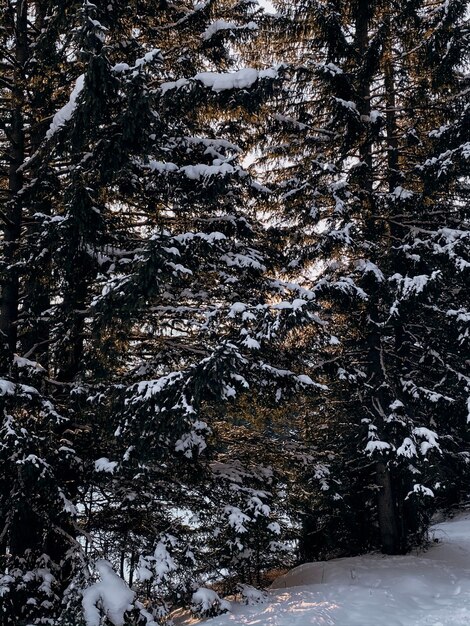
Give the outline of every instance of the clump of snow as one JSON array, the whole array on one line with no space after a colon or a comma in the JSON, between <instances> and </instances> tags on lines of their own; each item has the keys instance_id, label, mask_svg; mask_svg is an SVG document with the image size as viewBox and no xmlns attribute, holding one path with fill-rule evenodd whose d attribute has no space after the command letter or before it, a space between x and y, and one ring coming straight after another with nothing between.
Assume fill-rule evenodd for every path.
<instances>
[{"instance_id":1,"label":"clump of snow","mask_svg":"<svg viewBox=\"0 0 470 626\"><path fill-rule=\"evenodd\" d=\"M161 541L156 546L153 557L156 579L157 583L161 583L168 574L176 569L176 565L167 548L167 543L173 546L176 542L176 540L173 536L169 535L165 538L167 542Z\"/></svg>"},{"instance_id":2,"label":"clump of snow","mask_svg":"<svg viewBox=\"0 0 470 626\"><path fill-rule=\"evenodd\" d=\"M13 395L15 392L15 384L11 382L4 379L0 379L0 396L7 395Z\"/></svg>"},{"instance_id":3,"label":"clump of snow","mask_svg":"<svg viewBox=\"0 0 470 626\"><path fill-rule=\"evenodd\" d=\"M46 134L46 138L49 139L57 132L57 130L67 123L72 117L77 105L77 99L84 87L84 81L85 77L83 73L77 79L74 88L66 105L63 106L54 116L49 129Z\"/></svg>"},{"instance_id":4,"label":"clump of snow","mask_svg":"<svg viewBox=\"0 0 470 626\"><path fill-rule=\"evenodd\" d=\"M126 612L131 611L134 607L134 602L135 594L119 576L114 571L110 563L105 560L98 560L95 565L100 576L101 580L84 590L82 602L84 618L87 626L100 626L102 623L103 614L113 626L124 626Z\"/></svg>"},{"instance_id":5,"label":"clump of snow","mask_svg":"<svg viewBox=\"0 0 470 626\"><path fill-rule=\"evenodd\" d=\"M264 70L257 70L253 68L244 68L234 72L221 73L215 72L201 72L195 75L191 80L183 78L176 81L165 82L160 85L160 90L163 95L170 90L177 90L191 85L192 81L196 81L215 92L219 92L227 90L250 88L256 81L267 78L274 79L278 76L278 69L275 67Z\"/></svg>"},{"instance_id":6,"label":"clump of snow","mask_svg":"<svg viewBox=\"0 0 470 626\"><path fill-rule=\"evenodd\" d=\"M254 31L258 30L258 25L252 21L245 25L239 26L233 22L229 22L223 19L219 19L214 22L206 29L202 35L202 39L207 41L211 39L214 35L222 31L230 31L230 32L238 30L250 30Z\"/></svg>"},{"instance_id":7,"label":"clump of snow","mask_svg":"<svg viewBox=\"0 0 470 626\"><path fill-rule=\"evenodd\" d=\"M242 534L247 532L247 528L244 524L251 521L249 516L242 512L238 507L232 506L227 505L224 510L226 515L228 516L228 521L230 526L235 529L236 532Z\"/></svg>"},{"instance_id":8,"label":"clump of snow","mask_svg":"<svg viewBox=\"0 0 470 626\"><path fill-rule=\"evenodd\" d=\"M231 306L230 310L227 317L234 318L238 313L242 313L246 311L247 305L241 302L236 302L231 305Z\"/></svg>"},{"instance_id":9,"label":"clump of snow","mask_svg":"<svg viewBox=\"0 0 470 626\"><path fill-rule=\"evenodd\" d=\"M161 60L162 58L160 49L153 49L145 54L144 57L136 59L135 66L136 68L141 67L152 62L156 59Z\"/></svg>"},{"instance_id":10,"label":"clump of snow","mask_svg":"<svg viewBox=\"0 0 470 626\"><path fill-rule=\"evenodd\" d=\"M389 278L389 282L396 282L401 289L404 297L406 297L417 294L420 294L430 282L434 281L441 276L441 272L438 270L433 272L429 275L417 275L412 277L406 276L405 277L398 273L396 273Z\"/></svg>"},{"instance_id":11,"label":"clump of snow","mask_svg":"<svg viewBox=\"0 0 470 626\"><path fill-rule=\"evenodd\" d=\"M391 193L392 198L405 200L408 199L412 198L414 194L410 191L400 186L397 186Z\"/></svg>"},{"instance_id":12,"label":"clump of snow","mask_svg":"<svg viewBox=\"0 0 470 626\"><path fill-rule=\"evenodd\" d=\"M383 116L381 112L377 110L372 110L369 116L371 122L374 124L382 120L383 118Z\"/></svg>"},{"instance_id":13,"label":"clump of snow","mask_svg":"<svg viewBox=\"0 0 470 626\"><path fill-rule=\"evenodd\" d=\"M110 461L107 457L103 457L96 460L94 465L95 467L95 471L99 472L114 473L115 468L117 467L118 463L114 461Z\"/></svg>"},{"instance_id":14,"label":"clump of snow","mask_svg":"<svg viewBox=\"0 0 470 626\"><path fill-rule=\"evenodd\" d=\"M214 590L205 588L200 588L193 594L192 599L191 610L194 615L201 617L209 617L223 613L228 612L231 606L229 602L220 598L218 594Z\"/></svg>"},{"instance_id":15,"label":"clump of snow","mask_svg":"<svg viewBox=\"0 0 470 626\"><path fill-rule=\"evenodd\" d=\"M130 66L126 63L118 63L112 67L112 71L116 73L123 73L132 70L137 70L141 68L150 63L154 62L155 60L162 61L162 57L160 49L153 49L145 54L143 57L136 59L134 66Z\"/></svg>"},{"instance_id":16,"label":"clump of snow","mask_svg":"<svg viewBox=\"0 0 470 626\"><path fill-rule=\"evenodd\" d=\"M148 165L149 169L152 171L156 171L160 173L165 172L173 172L178 170L178 166L171 162L164 162L153 160L151 160Z\"/></svg>"},{"instance_id":17,"label":"clump of snow","mask_svg":"<svg viewBox=\"0 0 470 626\"><path fill-rule=\"evenodd\" d=\"M335 97L334 96L334 100L342 107L350 111L350 112L357 113L357 109L356 104L352 101L347 101L341 98Z\"/></svg>"},{"instance_id":18,"label":"clump of snow","mask_svg":"<svg viewBox=\"0 0 470 626\"><path fill-rule=\"evenodd\" d=\"M409 437L405 437L403 441L401 446L396 451L397 456L403 456L407 458L412 458L417 456L417 451L415 443Z\"/></svg>"},{"instance_id":19,"label":"clump of snow","mask_svg":"<svg viewBox=\"0 0 470 626\"><path fill-rule=\"evenodd\" d=\"M245 346L249 349L256 350L260 349L261 346L259 342L255 339L249 336L247 336L242 343Z\"/></svg>"},{"instance_id":20,"label":"clump of snow","mask_svg":"<svg viewBox=\"0 0 470 626\"><path fill-rule=\"evenodd\" d=\"M407 494L406 499L408 499L411 495L416 494L420 496L434 497L434 493L432 490L425 486L420 484L415 484L412 491L411 491Z\"/></svg>"},{"instance_id":21,"label":"clump of snow","mask_svg":"<svg viewBox=\"0 0 470 626\"><path fill-rule=\"evenodd\" d=\"M384 276L383 272L379 269L377 265L366 259L362 259L357 261L356 268L364 274L373 274L378 282L384 282Z\"/></svg>"},{"instance_id":22,"label":"clump of snow","mask_svg":"<svg viewBox=\"0 0 470 626\"><path fill-rule=\"evenodd\" d=\"M427 428L423 427L417 427L413 429L413 433L415 436L423 438L424 440L421 444L420 449L422 454L425 455L430 450L434 448L440 452L440 447L438 441L437 442L438 437L436 433Z\"/></svg>"},{"instance_id":23,"label":"clump of snow","mask_svg":"<svg viewBox=\"0 0 470 626\"><path fill-rule=\"evenodd\" d=\"M212 165L200 164L184 166L179 170L192 180L198 180L202 178L209 178L215 176L224 176L233 174L236 171L234 167L228 163L225 163L217 165Z\"/></svg>"},{"instance_id":24,"label":"clump of snow","mask_svg":"<svg viewBox=\"0 0 470 626\"><path fill-rule=\"evenodd\" d=\"M197 74L194 78L205 86L212 89L215 92L220 92L226 90L250 88L258 79L267 78L276 78L278 71L274 68L259 71L252 68L245 68L231 73L203 72Z\"/></svg>"},{"instance_id":25,"label":"clump of snow","mask_svg":"<svg viewBox=\"0 0 470 626\"><path fill-rule=\"evenodd\" d=\"M24 357L20 357L19 355L15 354L13 360L14 365L19 368L28 368L35 371L45 371L43 367L36 361L32 361Z\"/></svg>"},{"instance_id":26,"label":"clump of snow","mask_svg":"<svg viewBox=\"0 0 470 626\"><path fill-rule=\"evenodd\" d=\"M168 91L171 90L175 89L177 90L181 88L190 84L190 80L183 78L182 78L175 81L171 81L162 83L160 86L161 93L164 94Z\"/></svg>"},{"instance_id":27,"label":"clump of snow","mask_svg":"<svg viewBox=\"0 0 470 626\"><path fill-rule=\"evenodd\" d=\"M316 382L312 380L310 376L306 375L297 375L297 380L301 385L312 386L316 387L316 388L324 390L328 390L328 387L322 384Z\"/></svg>"},{"instance_id":28,"label":"clump of snow","mask_svg":"<svg viewBox=\"0 0 470 626\"><path fill-rule=\"evenodd\" d=\"M241 598L241 602L247 605L253 605L262 604L266 602L268 597L266 592L259 590L252 586L248 584L240 584L238 587L240 594Z\"/></svg>"},{"instance_id":29,"label":"clump of snow","mask_svg":"<svg viewBox=\"0 0 470 626\"><path fill-rule=\"evenodd\" d=\"M386 442L378 440L370 440L367 444L365 450L367 453L372 454L375 452L382 452L386 450L390 450L391 448L390 444Z\"/></svg>"},{"instance_id":30,"label":"clump of snow","mask_svg":"<svg viewBox=\"0 0 470 626\"><path fill-rule=\"evenodd\" d=\"M140 555L137 570L137 580L142 581L153 580L155 584L160 585L177 569L177 565L168 550L172 548L177 544L177 539L169 534L165 534L157 544L152 555Z\"/></svg>"},{"instance_id":31,"label":"clump of snow","mask_svg":"<svg viewBox=\"0 0 470 626\"><path fill-rule=\"evenodd\" d=\"M323 64L325 65L319 64L318 69L323 71L334 76L336 75L343 74L343 70L339 67L333 63L329 62L331 63Z\"/></svg>"}]
</instances>

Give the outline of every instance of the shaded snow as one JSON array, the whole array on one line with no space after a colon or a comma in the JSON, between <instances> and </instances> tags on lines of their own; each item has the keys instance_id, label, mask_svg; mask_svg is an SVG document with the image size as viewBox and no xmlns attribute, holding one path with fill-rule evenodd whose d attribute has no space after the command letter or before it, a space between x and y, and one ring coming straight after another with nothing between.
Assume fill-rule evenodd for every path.
<instances>
[{"instance_id":1,"label":"shaded snow","mask_svg":"<svg viewBox=\"0 0 470 626\"><path fill-rule=\"evenodd\" d=\"M15 384L10 381L4 379L0 379L0 396L7 395L13 395L15 392Z\"/></svg>"},{"instance_id":2,"label":"shaded snow","mask_svg":"<svg viewBox=\"0 0 470 626\"><path fill-rule=\"evenodd\" d=\"M118 463L114 461L110 461L107 457L102 457L95 461L95 471L100 472L113 473L118 464Z\"/></svg>"},{"instance_id":3,"label":"shaded snow","mask_svg":"<svg viewBox=\"0 0 470 626\"><path fill-rule=\"evenodd\" d=\"M20 356L14 353L13 361L14 365L19 368L29 368L36 371L45 371L43 367L36 361L32 361L24 357L20 357Z\"/></svg>"},{"instance_id":4,"label":"shaded snow","mask_svg":"<svg viewBox=\"0 0 470 626\"><path fill-rule=\"evenodd\" d=\"M265 604L250 606L232 603L232 613L204 622L209 626L468 626L470 622L470 512L432 527L432 536L440 541L424 553L399 556L368 555L307 564L298 567L276 580L270 590ZM191 619L182 617L175 621L180 626L191 623Z\"/></svg>"}]
</instances>

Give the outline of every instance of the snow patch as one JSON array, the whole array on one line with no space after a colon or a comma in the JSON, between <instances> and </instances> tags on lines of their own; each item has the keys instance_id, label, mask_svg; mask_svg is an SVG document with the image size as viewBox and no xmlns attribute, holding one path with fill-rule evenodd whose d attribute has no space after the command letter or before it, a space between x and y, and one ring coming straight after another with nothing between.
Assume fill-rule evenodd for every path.
<instances>
[{"instance_id":1,"label":"snow patch","mask_svg":"<svg viewBox=\"0 0 470 626\"><path fill-rule=\"evenodd\" d=\"M96 472L114 473L115 468L118 466L118 462L111 461L106 457L102 457L95 461L94 467Z\"/></svg>"},{"instance_id":2,"label":"snow patch","mask_svg":"<svg viewBox=\"0 0 470 626\"><path fill-rule=\"evenodd\" d=\"M275 581L267 594L266 603L248 607L244 602L232 603L232 614L216 617L210 622L211 626L399 626L467 626L470 622L470 513L431 527L431 535L439 540L425 553L389 557L379 554L373 554L305 564L297 567Z\"/></svg>"},{"instance_id":3,"label":"snow patch","mask_svg":"<svg viewBox=\"0 0 470 626\"><path fill-rule=\"evenodd\" d=\"M15 392L15 384L9 381L2 379L0 379L0 396L9 395L13 395Z\"/></svg>"}]
</instances>

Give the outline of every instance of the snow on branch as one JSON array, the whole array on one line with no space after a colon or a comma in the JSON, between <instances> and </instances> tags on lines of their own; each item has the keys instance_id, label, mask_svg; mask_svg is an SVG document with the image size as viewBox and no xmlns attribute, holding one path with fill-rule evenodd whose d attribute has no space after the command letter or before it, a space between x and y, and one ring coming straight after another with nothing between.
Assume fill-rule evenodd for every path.
<instances>
[{"instance_id":1,"label":"snow on branch","mask_svg":"<svg viewBox=\"0 0 470 626\"><path fill-rule=\"evenodd\" d=\"M63 106L54 116L49 129L46 134L46 138L49 139L63 126L71 119L77 106L77 100L84 87L85 75L83 74L77 78L74 88L66 105Z\"/></svg>"},{"instance_id":2,"label":"snow on branch","mask_svg":"<svg viewBox=\"0 0 470 626\"><path fill-rule=\"evenodd\" d=\"M101 580L83 591L82 607L83 607L85 621L87 626L100 626L102 623L102 616L106 616L113 626L124 626L125 622L125 614L134 608L135 593L128 587L124 580L119 577L114 571L110 563L105 560L99 560L94 563Z\"/></svg>"}]
</instances>

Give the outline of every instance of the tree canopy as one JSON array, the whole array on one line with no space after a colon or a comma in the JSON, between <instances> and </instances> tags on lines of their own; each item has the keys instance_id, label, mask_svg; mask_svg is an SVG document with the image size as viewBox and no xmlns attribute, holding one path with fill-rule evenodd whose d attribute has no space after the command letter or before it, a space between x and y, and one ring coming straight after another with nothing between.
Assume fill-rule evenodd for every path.
<instances>
[{"instance_id":1,"label":"tree canopy","mask_svg":"<svg viewBox=\"0 0 470 626\"><path fill-rule=\"evenodd\" d=\"M228 609L223 595L237 591L251 602L276 567L379 548L396 555L424 542L432 511L457 504L467 496L469 397L469 191L468 3L459 0L399 2L277 1L269 13L254 0L92 2L9 0L0 11L0 226L0 612L2 624L29 625L161 624L176 606L189 606L196 615L213 615Z\"/></svg>"}]
</instances>

